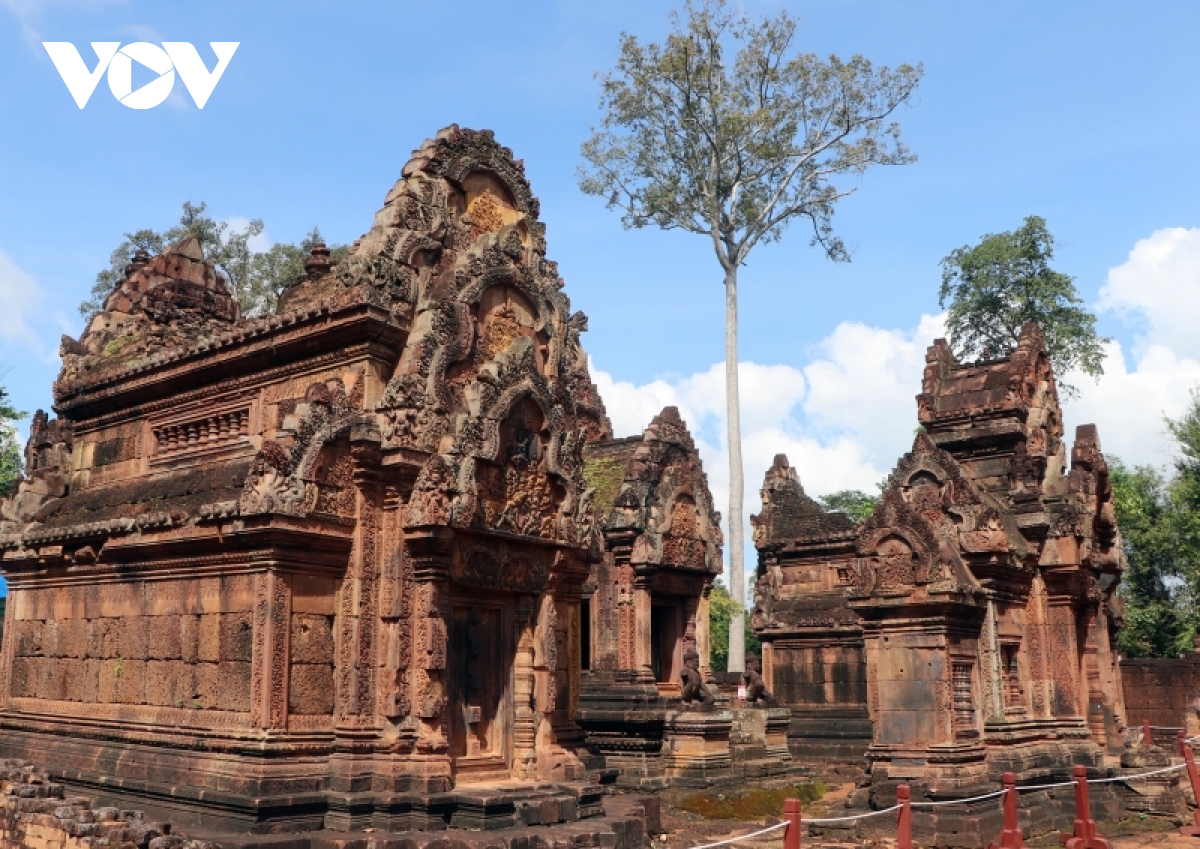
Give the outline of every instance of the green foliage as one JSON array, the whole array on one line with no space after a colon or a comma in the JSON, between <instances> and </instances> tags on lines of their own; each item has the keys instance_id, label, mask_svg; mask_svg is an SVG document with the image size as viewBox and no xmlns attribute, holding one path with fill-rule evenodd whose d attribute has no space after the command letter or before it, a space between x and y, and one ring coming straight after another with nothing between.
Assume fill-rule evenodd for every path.
<instances>
[{"instance_id":1,"label":"green foliage","mask_svg":"<svg viewBox=\"0 0 1200 849\"><path fill-rule=\"evenodd\" d=\"M818 499L819 503L827 510L845 513L856 522L860 522L871 516L882 498L878 493L874 495L858 490L841 490Z\"/></svg>"},{"instance_id":2,"label":"green foliage","mask_svg":"<svg viewBox=\"0 0 1200 849\"><path fill-rule=\"evenodd\" d=\"M1200 595L1200 391L1193 390L1189 405L1179 420L1166 420L1168 430L1176 441L1180 452L1170 478L1152 467L1142 466L1129 469L1116 458L1109 459L1110 477L1128 562L1120 590L1126 604L1125 624L1118 637L1121 651L1130 657L1172 657L1190 649L1200 625L1196 602Z\"/></svg>"},{"instance_id":3,"label":"green foliage","mask_svg":"<svg viewBox=\"0 0 1200 849\"><path fill-rule=\"evenodd\" d=\"M23 453L18 442L18 434L14 422L25 417L27 413L16 409L11 402L6 389L0 386L0 493L6 492L21 475L23 468Z\"/></svg>"},{"instance_id":4,"label":"green foliage","mask_svg":"<svg viewBox=\"0 0 1200 849\"><path fill-rule=\"evenodd\" d=\"M717 578L711 591L709 609L711 668L714 672L727 672L730 622L739 605L731 596L721 580ZM744 617L745 649L747 653L761 653L761 644L749 625L749 617Z\"/></svg>"},{"instance_id":5,"label":"green foliage","mask_svg":"<svg viewBox=\"0 0 1200 849\"><path fill-rule=\"evenodd\" d=\"M948 307L947 329L957 356L966 359L1004 356L1016 345L1022 326L1029 321L1037 322L1046 338L1051 362L1064 394L1071 398L1078 390L1060 381L1069 371L1076 369L1096 378L1102 374L1103 345L1108 339L1096 335L1094 315L1083 307L1072 277L1049 268L1054 255L1054 240L1042 218L1030 215L1016 231L984 235L977 246L960 246L943 259L939 304Z\"/></svg>"},{"instance_id":6,"label":"green foliage","mask_svg":"<svg viewBox=\"0 0 1200 849\"><path fill-rule=\"evenodd\" d=\"M1118 518L1125 544L1128 565L1120 587L1126 606L1125 622L1118 639L1122 653L1131 657L1171 657L1186 649L1190 636L1183 607L1177 597L1182 563L1177 562L1175 506L1172 501L1168 482L1159 470L1146 466L1128 468L1116 458L1111 458L1109 465Z\"/></svg>"},{"instance_id":7,"label":"green foliage","mask_svg":"<svg viewBox=\"0 0 1200 849\"><path fill-rule=\"evenodd\" d=\"M899 125L887 119L912 98L922 75L922 67L877 68L860 55L847 61L791 51L797 23L786 13L756 21L730 8L724 0L688 0L682 13L671 13L672 30L665 42L644 44L635 36L622 33L616 69L600 76L602 122L582 148L581 189L622 210L624 226L675 228L709 236L724 270L738 268L756 243L776 240L793 217L809 218L814 240L834 259L847 259L846 247L831 232L835 201L855 190L830 183L838 175L859 175L875 164L905 164L915 159L901 142Z\"/></svg>"},{"instance_id":8,"label":"green foliage","mask_svg":"<svg viewBox=\"0 0 1200 849\"><path fill-rule=\"evenodd\" d=\"M729 788L723 791L704 791L683 796L673 806L708 819L731 819L745 821L761 820L765 817L779 817L786 799L799 799L805 807L822 798L829 788L819 779L807 782L790 784L774 788L752 787L741 789Z\"/></svg>"},{"instance_id":9,"label":"green foliage","mask_svg":"<svg viewBox=\"0 0 1200 849\"><path fill-rule=\"evenodd\" d=\"M256 218L238 230L205 214L207 203L194 204L185 200L178 225L162 232L146 229L124 234L124 239L110 255L110 267L98 273L88 299L80 304L79 312L87 319L100 312L107 297L125 276L125 268L135 251L142 249L152 256L188 236L196 236L205 254L224 276L244 316L274 313L280 293L304 273L303 264L313 246L323 240L315 227L299 244L276 243L265 251L254 251L249 242L263 233L263 222ZM330 246L331 258L336 264L348 251L347 246Z\"/></svg>"}]
</instances>

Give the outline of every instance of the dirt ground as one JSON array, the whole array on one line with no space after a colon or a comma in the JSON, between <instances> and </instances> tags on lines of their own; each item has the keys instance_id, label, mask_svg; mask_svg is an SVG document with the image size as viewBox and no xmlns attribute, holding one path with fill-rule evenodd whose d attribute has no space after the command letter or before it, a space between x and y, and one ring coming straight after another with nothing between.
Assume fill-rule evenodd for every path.
<instances>
[{"instance_id":1,"label":"dirt ground","mask_svg":"<svg viewBox=\"0 0 1200 849\"><path fill-rule=\"evenodd\" d=\"M684 804L691 806L688 793L677 791L662 795L662 823L664 834L655 839L655 849L688 849L746 834L780 822L782 818L769 816L756 819L710 819L679 807ZM1135 820L1114 824L1101 824L1100 833L1109 840L1114 849L1200 849L1200 838L1184 837L1173 824L1157 820ZM806 836L802 838L802 849L893 849L896 841L887 838L840 840L830 836ZM831 788L821 799L805 806L804 817L835 817L852 785L847 784ZM783 831L781 827L765 836L735 843L735 849L782 849ZM1028 849L1048 849L1061 846L1056 835L1046 835L1039 838L1025 840Z\"/></svg>"}]
</instances>

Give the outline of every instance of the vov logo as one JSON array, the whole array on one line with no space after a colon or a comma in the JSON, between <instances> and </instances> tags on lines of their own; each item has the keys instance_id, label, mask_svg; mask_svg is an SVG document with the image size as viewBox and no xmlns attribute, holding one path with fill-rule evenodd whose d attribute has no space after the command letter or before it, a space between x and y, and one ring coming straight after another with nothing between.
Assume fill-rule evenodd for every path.
<instances>
[{"instance_id":1,"label":"vov logo","mask_svg":"<svg viewBox=\"0 0 1200 849\"><path fill-rule=\"evenodd\" d=\"M89 70L76 47L71 42L42 42L79 109L85 108L106 69L109 88L120 103L132 109L149 109L161 104L172 92L177 72L199 109L203 109L241 42L209 42L218 62L210 73L193 44L185 42L163 42L161 46L146 42L133 42L122 47L120 42L92 42L91 46L97 57L95 69ZM134 61L158 75L155 79L134 90L132 84Z\"/></svg>"}]
</instances>

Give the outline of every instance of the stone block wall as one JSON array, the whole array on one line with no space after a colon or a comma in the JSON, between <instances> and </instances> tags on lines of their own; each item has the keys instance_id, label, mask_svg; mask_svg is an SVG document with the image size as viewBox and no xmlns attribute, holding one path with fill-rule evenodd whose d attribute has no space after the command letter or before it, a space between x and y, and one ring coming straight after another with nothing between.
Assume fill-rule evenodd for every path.
<instances>
[{"instance_id":1,"label":"stone block wall","mask_svg":"<svg viewBox=\"0 0 1200 849\"><path fill-rule=\"evenodd\" d=\"M250 575L202 579L199 583L211 583L208 594L171 582L131 582L65 590L78 604L64 603L49 591L35 591L23 598L9 624L14 633L10 694L12 698L108 705L142 705L198 711L249 712L252 638Z\"/></svg>"},{"instance_id":2,"label":"stone block wall","mask_svg":"<svg viewBox=\"0 0 1200 849\"><path fill-rule=\"evenodd\" d=\"M165 712L186 711L188 722L244 725L251 709L254 575L209 576L193 581L124 581L91 586L22 592L7 614L13 638L9 696L16 700L31 700L25 707L59 715L93 714L98 709L107 719L131 705ZM333 581L301 579L290 623L289 712L311 729L327 727L333 708L334 628Z\"/></svg>"},{"instance_id":3,"label":"stone block wall","mask_svg":"<svg viewBox=\"0 0 1200 849\"><path fill-rule=\"evenodd\" d=\"M47 775L28 764L6 761L0 763L0 802L5 810L0 822L0 849L216 849L215 845L173 834L170 823L148 822L140 811L120 810L114 807L94 807L87 798L66 796L62 785L50 781Z\"/></svg>"},{"instance_id":4,"label":"stone block wall","mask_svg":"<svg viewBox=\"0 0 1200 849\"><path fill-rule=\"evenodd\" d=\"M1147 720L1154 726L1186 728L1191 735L1200 730L1200 652L1192 651L1178 658L1164 659L1122 659L1120 666L1128 723L1137 726Z\"/></svg>"}]
</instances>

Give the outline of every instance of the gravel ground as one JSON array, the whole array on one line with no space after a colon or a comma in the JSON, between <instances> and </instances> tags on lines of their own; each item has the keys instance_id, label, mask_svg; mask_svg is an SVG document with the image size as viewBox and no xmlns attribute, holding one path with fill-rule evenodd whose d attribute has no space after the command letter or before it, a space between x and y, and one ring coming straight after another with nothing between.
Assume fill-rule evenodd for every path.
<instances>
[{"instance_id":1,"label":"gravel ground","mask_svg":"<svg viewBox=\"0 0 1200 849\"><path fill-rule=\"evenodd\" d=\"M745 834L779 822L773 818L751 821L706 819L696 814L676 808L671 802L678 802L682 795L667 793L662 796L662 824L665 833L655 840L655 849L685 849ZM1166 823L1151 820L1144 822L1129 822L1101 827L1101 834L1109 839L1114 849L1200 849L1200 838L1184 837ZM811 837L806 835L802 841L803 849L893 849L896 841L889 839L840 841L831 837ZM837 816L841 803L853 787L849 784L834 787L819 801L805 809L805 815L813 817ZM737 849L782 849L783 828L762 837L736 843ZM1035 840L1026 840L1029 849L1049 849L1060 845L1056 835L1046 835Z\"/></svg>"}]
</instances>

